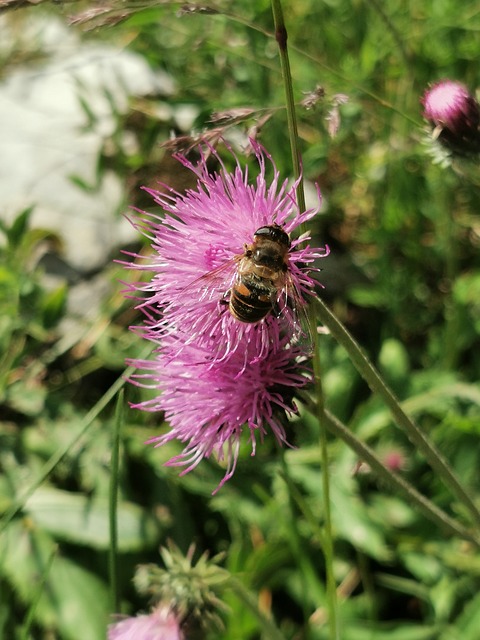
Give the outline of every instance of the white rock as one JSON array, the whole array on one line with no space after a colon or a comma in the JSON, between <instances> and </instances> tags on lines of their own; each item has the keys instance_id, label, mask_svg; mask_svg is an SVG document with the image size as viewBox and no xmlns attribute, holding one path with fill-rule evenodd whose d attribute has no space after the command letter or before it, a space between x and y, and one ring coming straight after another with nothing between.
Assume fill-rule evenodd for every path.
<instances>
[{"instance_id":1,"label":"white rock","mask_svg":"<svg viewBox=\"0 0 480 640\"><path fill-rule=\"evenodd\" d=\"M134 238L138 235L119 214L125 208L123 183L112 171L103 172L99 181L95 173L97 160L105 138L115 132L117 115L127 112L130 97L153 93L168 95L174 90L173 82L166 74L153 71L141 56L109 45L81 42L73 31L49 15L48 22L29 20L22 36L26 47L29 43L49 49L49 59L42 65L15 68L0 85L0 187L1 215L8 223L26 206L35 205L31 224L56 231L63 240L66 261L76 269L87 272L104 265L113 248ZM0 50L14 45L8 39L8 18L3 16L0 20ZM86 128L88 119L81 105L82 98L94 115L93 127ZM70 179L75 175L94 189L84 190Z\"/></svg>"}]
</instances>

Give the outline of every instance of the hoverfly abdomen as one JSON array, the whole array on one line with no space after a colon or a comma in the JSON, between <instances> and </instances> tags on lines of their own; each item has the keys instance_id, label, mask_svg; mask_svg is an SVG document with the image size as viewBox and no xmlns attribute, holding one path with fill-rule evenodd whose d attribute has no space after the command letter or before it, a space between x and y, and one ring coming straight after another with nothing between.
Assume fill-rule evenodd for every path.
<instances>
[{"instance_id":1,"label":"hoverfly abdomen","mask_svg":"<svg viewBox=\"0 0 480 640\"><path fill-rule=\"evenodd\" d=\"M246 273L239 276L237 282L232 288L230 296L229 306L231 314L239 321L247 323L255 323L263 319L272 310L278 289L270 282L252 273Z\"/></svg>"},{"instance_id":2,"label":"hoverfly abdomen","mask_svg":"<svg viewBox=\"0 0 480 640\"><path fill-rule=\"evenodd\" d=\"M255 323L266 317L272 310L280 293L285 285L288 268L288 252L291 245L289 235L279 225L271 225L258 228L254 235L253 244L245 246L245 252L239 261L236 278L231 290L229 306L231 314L239 321L249 323Z\"/></svg>"}]
</instances>

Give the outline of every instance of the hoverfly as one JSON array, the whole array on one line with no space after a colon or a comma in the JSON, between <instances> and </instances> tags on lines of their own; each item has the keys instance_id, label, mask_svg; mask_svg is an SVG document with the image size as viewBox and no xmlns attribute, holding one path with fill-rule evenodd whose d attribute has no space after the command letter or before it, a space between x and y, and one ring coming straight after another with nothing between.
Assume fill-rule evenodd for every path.
<instances>
[{"instance_id":1,"label":"hoverfly","mask_svg":"<svg viewBox=\"0 0 480 640\"><path fill-rule=\"evenodd\" d=\"M288 254L291 244L288 234L279 225L270 225L259 228L254 234L253 243L245 246L244 254L238 257L238 265L234 281L230 291L229 310L233 317L242 322L249 323L255 323L261 320L274 310L280 292L285 289L288 279Z\"/></svg>"},{"instance_id":2,"label":"hoverfly","mask_svg":"<svg viewBox=\"0 0 480 640\"><path fill-rule=\"evenodd\" d=\"M291 243L289 235L277 224L259 227L253 235L253 241L250 245L245 244L243 253L234 257L197 280L204 282L217 278L223 272L233 268L234 272L232 284L220 303L228 306L229 313L239 322L252 324L259 322L272 313L286 316L294 338L298 338L301 333L311 338L305 311L306 305L292 278L290 271L289 254Z\"/></svg>"}]
</instances>

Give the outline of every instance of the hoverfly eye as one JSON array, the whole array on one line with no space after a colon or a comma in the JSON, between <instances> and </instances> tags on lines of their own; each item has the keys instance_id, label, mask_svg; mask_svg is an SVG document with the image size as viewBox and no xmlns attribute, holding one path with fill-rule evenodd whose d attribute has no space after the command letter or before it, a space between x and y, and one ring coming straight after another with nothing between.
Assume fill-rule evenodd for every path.
<instances>
[{"instance_id":1,"label":"hoverfly eye","mask_svg":"<svg viewBox=\"0 0 480 640\"><path fill-rule=\"evenodd\" d=\"M273 228L269 226L265 226L256 230L254 234L255 236L260 235L271 235L272 229Z\"/></svg>"},{"instance_id":2,"label":"hoverfly eye","mask_svg":"<svg viewBox=\"0 0 480 640\"><path fill-rule=\"evenodd\" d=\"M255 232L254 236L259 237L257 236L267 237L273 241L283 245L290 249L291 243L290 239L288 235L280 226L276 225L272 225L266 226L260 228Z\"/></svg>"}]
</instances>

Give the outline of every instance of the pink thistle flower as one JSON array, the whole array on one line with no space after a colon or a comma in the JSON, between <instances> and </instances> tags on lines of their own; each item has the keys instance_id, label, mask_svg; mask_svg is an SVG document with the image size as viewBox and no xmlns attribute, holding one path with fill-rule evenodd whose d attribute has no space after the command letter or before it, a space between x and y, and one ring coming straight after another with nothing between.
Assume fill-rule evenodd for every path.
<instances>
[{"instance_id":1,"label":"pink thistle flower","mask_svg":"<svg viewBox=\"0 0 480 640\"><path fill-rule=\"evenodd\" d=\"M279 173L271 158L255 141L250 141L261 169L254 184L249 183L248 168L242 169L236 157L234 171L229 173L214 149L207 146L207 150L220 166L219 172L208 172L204 150L196 167L183 156L177 156L180 162L197 175L197 187L181 195L163 184L164 192L147 189L164 213L157 215L139 212L134 225L150 238L153 251L148 264L127 264L129 268L154 272L150 282L131 285L130 293L141 300L138 306L145 314L144 326L132 328L158 346L151 359L130 362L140 370L131 379L135 384L160 391L153 399L134 405L138 409L164 413L171 430L148 441L158 446L175 439L185 444L183 452L168 461L168 465L186 467L181 473L187 473L213 454L227 465L225 476L217 489L233 475L238 458L241 433L247 430L254 455L257 439L263 440L269 429L280 444L287 444L283 420L296 410L293 399L296 391L310 381L311 375L305 364L309 353L302 343L296 308L303 308L316 283L311 274L314 260L328 254L328 249L313 249L308 244L308 233L291 241L290 234L316 214L317 208L300 212L296 200L296 186L280 181ZM268 184L266 177L266 159L272 164L273 176ZM234 307L242 296L244 307ZM259 261L263 250L265 262Z\"/></svg>"},{"instance_id":2,"label":"pink thistle flower","mask_svg":"<svg viewBox=\"0 0 480 640\"><path fill-rule=\"evenodd\" d=\"M269 352L258 358L252 342L245 345L245 353L237 349L227 360L212 362L212 353L207 347L194 344L187 344L178 357L176 340L166 337L155 359L134 363L145 372L133 375L134 382L139 385L162 390L158 396L133 407L154 412L163 411L171 429L168 433L153 438L147 442L160 446L174 439L186 443L184 451L167 462L167 466L186 466L181 475L193 470L202 459L215 453L218 459L226 462L226 474L214 493L233 475L238 458L240 439L243 429L248 432L254 456L258 437L262 442L268 427L280 444L288 444L283 423L285 416L297 412L293 399L296 390L311 382L311 374L306 365L305 351L299 346L291 346L287 336L282 338L278 334L272 342Z\"/></svg>"},{"instance_id":3,"label":"pink thistle flower","mask_svg":"<svg viewBox=\"0 0 480 640\"><path fill-rule=\"evenodd\" d=\"M182 633L178 622L175 616L168 608L161 607L152 610L149 615L144 614L134 617L128 617L108 626L108 640L183 640L184 637Z\"/></svg>"},{"instance_id":4,"label":"pink thistle flower","mask_svg":"<svg viewBox=\"0 0 480 640\"><path fill-rule=\"evenodd\" d=\"M434 126L434 137L452 152L463 155L480 152L480 107L476 99L462 83L450 80L442 80L431 86L425 93L421 101L424 108L423 116Z\"/></svg>"},{"instance_id":5,"label":"pink thistle flower","mask_svg":"<svg viewBox=\"0 0 480 640\"><path fill-rule=\"evenodd\" d=\"M233 172L229 173L215 150L208 146L207 151L220 165L220 172L209 172L203 150L199 164L195 166L183 156L177 156L178 160L197 175L197 188L182 195L165 185L162 191L147 189L164 213L159 215L139 212L133 224L151 239L153 253L148 264L129 264L130 268L154 272L153 278L147 283L139 283L131 287L133 297L140 292L144 296L138 306L145 314L144 326L135 329L146 338L156 343L170 334L175 335L180 331L188 338L178 342L179 349L190 343L208 347L214 356L214 360L227 358L239 348L243 351L246 344L253 345L248 351L256 358L269 353L272 336L279 336L281 332L271 330L272 325L280 325L285 333L299 330L291 303L291 293L296 290L300 299L312 294L316 283L310 274L313 261L328 254L328 248L314 250L307 245L307 234L292 241L288 253L289 285L279 289L275 306L281 314L270 313L256 323L241 322L228 311L228 296L236 277L239 260L253 241L255 232L262 227L277 225L289 234L314 216L318 209L299 212L296 200L296 183L289 187L287 181L281 183L279 173L270 157L258 143L251 141L260 169L254 185L249 183L248 168L242 169L235 157L236 166ZM271 162L274 176L268 185L266 177L266 158Z\"/></svg>"}]
</instances>

